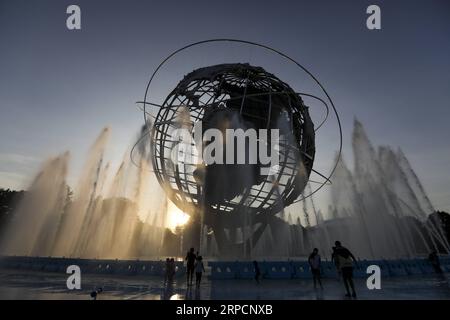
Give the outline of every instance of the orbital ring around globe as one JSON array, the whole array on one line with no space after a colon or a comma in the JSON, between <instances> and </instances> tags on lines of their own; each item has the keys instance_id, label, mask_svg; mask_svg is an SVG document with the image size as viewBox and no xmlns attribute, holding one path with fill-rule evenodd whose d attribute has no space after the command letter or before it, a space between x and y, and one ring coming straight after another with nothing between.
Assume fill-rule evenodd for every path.
<instances>
[{"instance_id":1,"label":"orbital ring around globe","mask_svg":"<svg viewBox=\"0 0 450 320\"><path fill-rule=\"evenodd\" d=\"M299 63L285 54L268 46L249 41L234 39L210 39L189 44L173 52L162 61L157 67L151 76L149 80L145 91L144 100L137 103L142 105L141 109L144 113L145 126L148 130L143 133L141 138L137 141L130 154L132 162L137 165L133 160L133 150L142 140L147 135L152 135L153 127L150 127L148 116L153 116L146 111L147 105L160 107L157 118L160 114L161 109L167 103L171 94L166 99L162 105L157 104L147 100L149 95L151 84L156 75L165 63L179 53L190 48L204 44L222 42L228 42L239 43L259 47L281 56L285 59L294 64L308 75L320 88L327 98L331 106L336 117L339 131L339 142L338 155L334 164L328 176L323 175L312 169L312 162L308 175L308 182L315 182L320 185L314 190L311 190L309 194L305 195L304 191L294 199L290 201L287 205L304 200L317 192L326 184L331 182L330 178L333 174L338 164L342 150L342 129L338 113L332 100L326 90L316 77L312 73ZM170 199L179 207L183 207L186 200L185 198L181 199L179 196L175 197L171 196L171 192L170 188L165 188L167 181L163 181L165 177L161 178L161 172L155 172L159 182L166 191ZM327 120L329 112L328 104L321 98L311 94L305 93L300 93L296 92L297 95L310 97L322 103L326 109L326 116L314 130L315 133ZM312 170L323 178L325 182L310 181L309 176L310 170ZM272 210L281 210L277 203L272 203ZM271 92L271 96L278 94L287 94L283 90L279 92ZM243 206L242 199L236 203L236 207ZM227 98L228 103L233 99L238 99L241 97ZM189 194L189 189L187 185L183 190ZM174 183L180 189L179 181ZM251 92L246 97L252 97ZM258 96L258 93L254 93L253 96ZM192 198L187 202L193 202ZM202 69L209 69L207 68L199 68ZM288 90L291 88L287 86ZM150 147L153 149L153 145Z\"/></svg>"}]
</instances>

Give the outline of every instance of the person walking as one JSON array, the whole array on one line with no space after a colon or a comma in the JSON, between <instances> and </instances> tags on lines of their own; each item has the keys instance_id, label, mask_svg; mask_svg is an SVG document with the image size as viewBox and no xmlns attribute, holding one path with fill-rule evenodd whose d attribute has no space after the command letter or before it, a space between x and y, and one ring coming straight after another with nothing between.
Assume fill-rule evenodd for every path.
<instances>
[{"instance_id":1,"label":"person walking","mask_svg":"<svg viewBox=\"0 0 450 320\"><path fill-rule=\"evenodd\" d=\"M166 258L165 265L165 273L164 284L166 284L169 279L170 269L170 259L168 258Z\"/></svg>"},{"instance_id":2,"label":"person walking","mask_svg":"<svg viewBox=\"0 0 450 320\"><path fill-rule=\"evenodd\" d=\"M196 254L194 252L194 248L190 248L190 250L188 251L185 259L187 263L186 262L187 278L187 286L192 285L193 279L194 270L196 258Z\"/></svg>"},{"instance_id":3,"label":"person walking","mask_svg":"<svg viewBox=\"0 0 450 320\"><path fill-rule=\"evenodd\" d=\"M337 277L340 282L341 279L341 272L339 268L339 263L336 254L335 255L336 248L334 245L332 248L331 260L335 267L337 272Z\"/></svg>"},{"instance_id":4,"label":"person walking","mask_svg":"<svg viewBox=\"0 0 450 320\"><path fill-rule=\"evenodd\" d=\"M317 287L317 283L319 283L320 288L323 289L323 287L321 281L321 258L318 252L319 252L317 248L314 248L311 254L309 255L308 262L310 266L313 277L314 288L316 289Z\"/></svg>"},{"instance_id":5,"label":"person walking","mask_svg":"<svg viewBox=\"0 0 450 320\"><path fill-rule=\"evenodd\" d=\"M168 281L172 282L175 274L176 272L176 267L175 263L174 258L171 258L169 262L168 279Z\"/></svg>"},{"instance_id":6,"label":"person walking","mask_svg":"<svg viewBox=\"0 0 450 320\"><path fill-rule=\"evenodd\" d=\"M258 261L253 261L254 269L255 273L255 277L254 278L256 281L258 285L260 282L260 278L261 274L259 266L257 262Z\"/></svg>"},{"instance_id":7,"label":"person walking","mask_svg":"<svg viewBox=\"0 0 450 320\"><path fill-rule=\"evenodd\" d=\"M204 265L202 260L202 256L197 256L197 260L195 264L196 283L196 286L199 287L201 282L202 274L205 270Z\"/></svg>"},{"instance_id":8,"label":"person walking","mask_svg":"<svg viewBox=\"0 0 450 320\"><path fill-rule=\"evenodd\" d=\"M353 264L356 263L356 259L353 255L347 248L343 247L340 241L337 241L336 240L332 258L335 262L342 276L342 277L346 291L346 297L356 297L356 293L353 280ZM349 293L351 288L351 294Z\"/></svg>"}]
</instances>

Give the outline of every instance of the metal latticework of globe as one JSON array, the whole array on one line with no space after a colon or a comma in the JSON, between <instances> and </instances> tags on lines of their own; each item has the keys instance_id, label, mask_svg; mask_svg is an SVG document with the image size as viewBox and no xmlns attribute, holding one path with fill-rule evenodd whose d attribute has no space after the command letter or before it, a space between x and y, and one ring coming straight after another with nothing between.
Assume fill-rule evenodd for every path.
<instances>
[{"instance_id":1,"label":"metal latticework of globe","mask_svg":"<svg viewBox=\"0 0 450 320\"><path fill-rule=\"evenodd\" d=\"M158 180L165 190L169 198L182 210L196 218L201 211L203 223L215 229L239 225L242 221L250 219L253 224L263 221L265 216L276 214L293 202L302 194L312 169L315 152L314 126L311 120L308 110L300 96L287 84L262 68L244 64L222 64L195 70L184 77L167 97L157 113L152 129L151 138L153 169ZM256 129L279 129L279 163L275 171L265 174L260 173L265 164L258 162L254 164L221 164L205 165L197 162L199 146L193 141L186 150L190 153L174 160L180 141L173 135L180 128L188 129L189 134L194 135L198 121L202 122L202 134L208 129ZM209 141L203 141L203 146L207 148Z\"/></svg>"}]
</instances>

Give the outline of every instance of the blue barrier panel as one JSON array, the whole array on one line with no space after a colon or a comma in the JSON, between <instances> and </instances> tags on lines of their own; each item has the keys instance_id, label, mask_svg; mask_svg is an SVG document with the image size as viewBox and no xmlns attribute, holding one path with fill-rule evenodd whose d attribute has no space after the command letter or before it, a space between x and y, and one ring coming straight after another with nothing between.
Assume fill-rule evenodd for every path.
<instances>
[{"instance_id":1,"label":"blue barrier panel","mask_svg":"<svg viewBox=\"0 0 450 320\"><path fill-rule=\"evenodd\" d=\"M309 263L306 261L294 261L293 263L292 261L293 274L293 278L300 279L307 279L312 278L312 272L311 274Z\"/></svg>"},{"instance_id":2,"label":"blue barrier panel","mask_svg":"<svg viewBox=\"0 0 450 320\"><path fill-rule=\"evenodd\" d=\"M38 265L36 264L37 265L30 264L26 262L20 262L17 264L17 268L19 269L26 270L30 270L39 271L40 269ZM33 268L34 265L34 270Z\"/></svg>"},{"instance_id":3,"label":"blue barrier panel","mask_svg":"<svg viewBox=\"0 0 450 320\"><path fill-rule=\"evenodd\" d=\"M157 276L155 275L160 275L164 274L165 269L163 264L162 264L158 262L154 262L152 263L151 274Z\"/></svg>"},{"instance_id":4,"label":"blue barrier panel","mask_svg":"<svg viewBox=\"0 0 450 320\"><path fill-rule=\"evenodd\" d=\"M17 262L12 260L13 259L1 258L0 259L0 268L8 269L10 268L14 268L15 265L19 265L18 264Z\"/></svg>"},{"instance_id":5,"label":"blue barrier panel","mask_svg":"<svg viewBox=\"0 0 450 320\"><path fill-rule=\"evenodd\" d=\"M237 277L240 279L254 279L255 275L255 269L253 263L254 262L237 262L236 264L238 268L238 272Z\"/></svg>"},{"instance_id":6,"label":"blue barrier panel","mask_svg":"<svg viewBox=\"0 0 450 320\"><path fill-rule=\"evenodd\" d=\"M410 259L406 260L401 260L401 262L404 266L408 275L414 275L423 274L423 272L418 261L418 259Z\"/></svg>"},{"instance_id":7,"label":"blue barrier panel","mask_svg":"<svg viewBox=\"0 0 450 320\"><path fill-rule=\"evenodd\" d=\"M441 270L444 272L450 272L450 257L448 256L440 256L439 259L441 267ZM433 270L434 272L434 267Z\"/></svg>"},{"instance_id":8,"label":"blue barrier panel","mask_svg":"<svg viewBox=\"0 0 450 320\"><path fill-rule=\"evenodd\" d=\"M165 277L166 273L166 261L155 261L151 262L147 261L148 262L139 262L133 263L134 269L134 273L141 275L158 276ZM179 277L177 276L185 275L186 270L182 262L177 261L175 264L175 272L174 277Z\"/></svg>"},{"instance_id":9,"label":"blue barrier panel","mask_svg":"<svg viewBox=\"0 0 450 320\"><path fill-rule=\"evenodd\" d=\"M12 268L17 262L12 259L9 257L0 257L0 268L9 269L7 268Z\"/></svg>"},{"instance_id":10,"label":"blue barrier panel","mask_svg":"<svg viewBox=\"0 0 450 320\"><path fill-rule=\"evenodd\" d=\"M147 262L141 266L141 269L138 273L145 275L154 275L156 273L155 269L155 263L151 262Z\"/></svg>"},{"instance_id":11,"label":"blue barrier panel","mask_svg":"<svg viewBox=\"0 0 450 320\"><path fill-rule=\"evenodd\" d=\"M450 273L450 265L441 265L441 270L446 273Z\"/></svg>"},{"instance_id":12,"label":"blue barrier panel","mask_svg":"<svg viewBox=\"0 0 450 320\"><path fill-rule=\"evenodd\" d=\"M146 265L146 274L155 276L158 275L163 275L165 270L164 271L164 266L157 262L151 262Z\"/></svg>"},{"instance_id":13,"label":"blue barrier panel","mask_svg":"<svg viewBox=\"0 0 450 320\"><path fill-rule=\"evenodd\" d=\"M441 270L444 272L450 272L450 256L446 255L447 256L440 256L439 259L441 267ZM433 267L433 271L434 273L434 269Z\"/></svg>"},{"instance_id":14,"label":"blue barrier panel","mask_svg":"<svg viewBox=\"0 0 450 320\"><path fill-rule=\"evenodd\" d=\"M443 272L450 273L450 265L441 265L441 269Z\"/></svg>"},{"instance_id":15,"label":"blue barrier panel","mask_svg":"<svg viewBox=\"0 0 450 320\"><path fill-rule=\"evenodd\" d=\"M365 278L369 276L367 273L367 268L371 265L376 265L380 267L381 275L384 276L390 276L388 268L383 261L379 260L360 260L353 264L353 276L356 278ZM322 266L321 270L323 278L339 278L339 274L337 269L334 263L326 261L327 262L322 262Z\"/></svg>"},{"instance_id":16,"label":"blue barrier panel","mask_svg":"<svg viewBox=\"0 0 450 320\"><path fill-rule=\"evenodd\" d=\"M157 275L161 276L164 275L165 271L165 262L164 262L161 260L154 263L153 275Z\"/></svg>"},{"instance_id":17,"label":"blue barrier panel","mask_svg":"<svg viewBox=\"0 0 450 320\"><path fill-rule=\"evenodd\" d=\"M103 273L107 270L106 267L108 264L101 261L95 262L93 261L92 263L86 264L82 270L86 273Z\"/></svg>"},{"instance_id":18,"label":"blue barrier panel","mask_svg":"<svg viewBox=\"0 0 450 320\"><path fill-rule=\"evenodd\" d=\"M434 268L433 267L428 259L415 259L417 264L419 267L423 275L424 274L430 274L435 272Z\"/></svg>"},{"instance_id":19,"label":"blue barrier panel","mask_svg":"<svg viewBox=\"0 0 450 320\"><path fill-rule=\"evenodd\" d=\"M57 267L58 268L54 271L60 273L65 273L67 270L68 264L67 267L63 261L62 261L58 263Z\"/></svg>"},{"instance_id":20,"label":"blue barrier panel","mask_svg":"<svg viewBox=\"0 0 450 320\"><path fill-rule=\"evenodd\" d=\"M233 279L237 278L238 274L238 266L236 262L221 262L215 261L213 262L208 262L208 265L211 266L211 279Z\"/></svg>"},{"instance_id":21,"label":"blue barrier panel","mask_svg":"<svg viewBox=\"0 0 450 320\"><path fill-rule=\"evenodd\" d=\"M114 267L116 263L116 261L108 260L89 260L87 261L76 261L70 264L72 264L79 265L82 271L82 272L87 273L110 274L111 274L115 271ZM69 265L69 263L66 264Z\"/></svg>"},{"instance_id":22,"label":"blue barrier panel","mask_svg":"<svg viewBox=\"0 0 450 320\"><path fill-rule=\"evenodd\" d=\"M133 275L137 273L137 263L135 262L129 261L127 266L126 269L125 273L128 275Z\"/></svg>"},{"instance_id":23,"label":"blue barrier panel","mask_svg":"<svg viewBox=\"0 0 450 320\"><path fill-rule=\"evenodd\" d=\"M136 266L136 262L127 260L125 261L117 261L109 263L103 263L103 267L98 270L104 273L111 273L123 275L131 275L136 274L137 271Z\"/></svg>"},{"instance_id":24,"label":"blue barrier panel","mask_svg":"<svg viewBox=\"0 0 450 320\"><path fill-rule=\"evenodd\" d=\"M290 262L278 261L272 261L270 262L263 262L262 264L264 267L265 272L264 273L264 277L268 279L288 279L292 278L293 273L292 269L291 264Z\"/></svg>"},{"instance_id":25,"label":"blue barrier panel","mask_svg":"<svg viewBox=\"0 0 450 320\"><path fill-rule=\"evenodd\" d=\"M321 263L321 271L322 277L327 278L338 278L338 272L334 263L332 262L326 261Z\"/></svg>"},{"instance_id":26,"label":"blue barrier panel","mask_svg":"<svg viewBox=\"0 0 450 320\"><path fill-rule=\"evenodd\" d=\"M165 276L165 261L113 260L105 260L70 258L28 257L12 257L0 257L0 268L10 268L14 269L64 273L69 265L78 265L84 273L109 274L134 275ZM354 267L354 278L360 278L367 277L367 266L376 265L380 267L382 276L399 276L429 274L436 272L428 259L404 259L402 260L360 260ZM279 279L302 278L306 279L313 278L307 261L259 261L259 266L262 278L273 279ZM206 263L211 267L211 279L253 279L255 275L254 267L251 261L232 262L228 261L214 261ZM328 261L322 261L321 271L324 278L337 278L337 271L333 263ZM444 272L450 272L450 256L440 256L441 267ZM185 275L185 267L182 261L176 261L175 277Z\"/></svg>"},{"instance_id":27,"label":"blue barrier panel","mask_svg":"<svg viewBox=\"0 0 450 320\"><path fill-rule=\"evenodd\" d=\"M107 274L111 274L115 273L116 269L116 262L114 261L105 261L104 266L101 270L102 273Z\"/></svg>"},{"instance_id":28,"label":"blue barrier panel","mask_svg":"<svg viewBox=\"0 0 450 320\"><path fill-rule=\"evenodd\" d=\"M376 265L380 267L381 275L383 277L389 277L390 275L389 268L385 261L386 260L369 260L366 268L371 265ZM367 268L366 271L367 273Z\"/></svg>"},{"instance_id":29,"label":"blue barrier panel","mask_svg":"<svg viewBox=\"0 0 450 320\"><path fill-rule=\"evenodd\" d=\"M175 277L178 277L186 274L186 267L185 267L183 262L176 262L175 265Z\"/></svg>"},{"instance_id":30,"label":"blue barrier panel","mask_svg":"<svg viewBox=\"0 0 450 320\"><path fill-rule=\"evenodd\" d=\"M385 264L387 265L389 272L390 276L403 276L408 275L407 271L403 263L399 260L385 260Z\"/></svg>"},{"instance_id":31,"label":"blue barrier panel","mask_svg":"<svg viewBox=\"0 0 450 320\"><path fill-rule=\"evenodd\" d=\"M364 260L360 260L355 263L354 264L353 274L355 278L365 278L368 276L367 272L367 268L368 266L374 264L370 261Z\"/></svg>"},{"instance_id":32,"label":"blue barrier panel","mask_svg":"<svg viewBox=\"0 0 450 320\"><path fill-rule=\"evenodd\" d=\"M34 271L43 271L45 266L45 263L41 260L37 260L37 261L31 264L31 269ZM30 264L26 262L23 262L21 266L22 269L28 269Z\"/></svg>"},{"instance_id":33,"label":"blue barrier panel","mask_svg":"<svg viewBox=\"0 0 450 320\"><path fill-rule=\"evenodd\" d=\"M59 269L57 264L55 263L49 263L45 265L44 264L43 271L48 272L58 272Z\"/></svg>"},{"instance_id":34,"label":"blue barrier panel","mask_svg":"<svg viewBox=\"0 0 450 320\"><path fill-rule=\"evenodd\" d=\"M150 264L149 263L141 262L136 265L136 274L141 275L145 275L149 273Z\"/></svg>"}]
</instances>

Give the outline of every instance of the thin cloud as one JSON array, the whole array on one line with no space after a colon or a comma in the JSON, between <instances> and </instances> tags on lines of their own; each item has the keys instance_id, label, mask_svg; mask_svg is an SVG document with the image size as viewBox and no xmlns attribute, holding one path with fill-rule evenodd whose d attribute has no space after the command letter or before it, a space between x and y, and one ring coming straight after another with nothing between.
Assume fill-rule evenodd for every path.
<instances>
[{"instance_id":1,"label":"thin cloud","mask_svg":"<svg viewBox=\"0 0 450 320\"><path fill-rule=\"evenodd\" d=\"M26 188L28 184L30 179L33 175L40 164L41 160L35 157L31 156L13 153L0 153L0 188L21 189Z\"/></svg>"}]
</instances>

